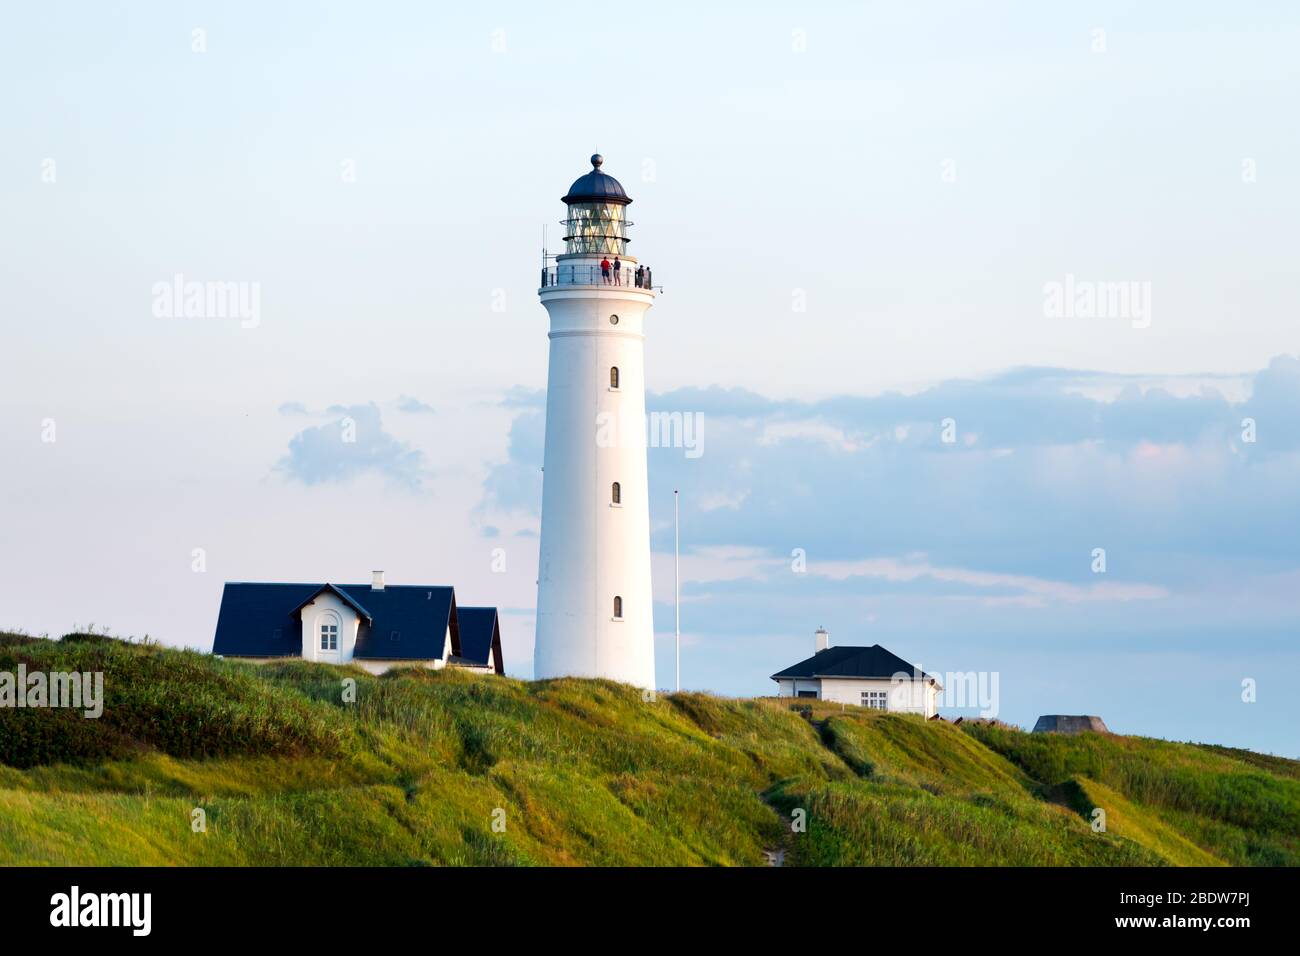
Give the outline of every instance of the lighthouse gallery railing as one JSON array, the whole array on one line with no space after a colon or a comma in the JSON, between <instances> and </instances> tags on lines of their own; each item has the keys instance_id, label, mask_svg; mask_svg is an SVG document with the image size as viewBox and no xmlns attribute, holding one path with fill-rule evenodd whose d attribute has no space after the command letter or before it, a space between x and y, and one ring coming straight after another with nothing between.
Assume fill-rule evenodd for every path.
<instances>
[{"instance_id":1,"label":"lighthouse gallery railing","mask_svg":"<svg viewBox=\"0 0 1300 956\"><path fill-rule=\"evenodd\" d=\"M639 277L634 269L625 268L616 272L611 269L606 277L598 265L560 265L553 268L542 269L541 284L543 288L554 286L602 286L650 289L659 288L662 292L662 287L653 286L651 270L644 269Z\"/></svg>"}]
</instances>

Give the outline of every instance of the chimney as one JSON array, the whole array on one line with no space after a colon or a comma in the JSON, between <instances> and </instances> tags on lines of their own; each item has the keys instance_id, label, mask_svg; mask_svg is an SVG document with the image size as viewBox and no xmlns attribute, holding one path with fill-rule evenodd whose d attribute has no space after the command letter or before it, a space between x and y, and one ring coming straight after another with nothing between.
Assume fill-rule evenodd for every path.
<instances>
[{"instance_id":1,"label":"chimney","mask_svg":"<svg viewBox=\"0 0 1300 956\"><path fill-rule=\"evenodd\" d=\"M385 589L384 571L380 570L376 570L372 572L372 582L371 589L377 591L381 591Z\"/></svg>"},{"instance_id":2,"label":"chimney","mask_svg":"<svg viewBox=\"0 0 1300 956\"><path fill-rule=\"evenodd\" d=\"M829 648L829 635L825 628L819 626L815 633L815 644L816 652L820 652Z\"/></svg>"}]
</instances>

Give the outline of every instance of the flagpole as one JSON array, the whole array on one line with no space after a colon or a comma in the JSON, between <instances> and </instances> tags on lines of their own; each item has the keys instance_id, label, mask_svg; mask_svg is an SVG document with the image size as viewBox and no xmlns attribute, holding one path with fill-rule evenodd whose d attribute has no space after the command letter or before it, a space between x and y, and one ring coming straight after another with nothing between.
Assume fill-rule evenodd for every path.
<instances>
[{"instance_id":1,"label":"flagpole","mask_svg":"<svg viewBox=\"0 0 1300 956\"><path fill-rule=\"evenodd\" d=\"M678 491L674 489L674 522L675 556L674 584L675 596L675 679L676 691L680 693L680 574L679 570L680 562L680 545L679 524Z\"/></svg>"}]
</instances>

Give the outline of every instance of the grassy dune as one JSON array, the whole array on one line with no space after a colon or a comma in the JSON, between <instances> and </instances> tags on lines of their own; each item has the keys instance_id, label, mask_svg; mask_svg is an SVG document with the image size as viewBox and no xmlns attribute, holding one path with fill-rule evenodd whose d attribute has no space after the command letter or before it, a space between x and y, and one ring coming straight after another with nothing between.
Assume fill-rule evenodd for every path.
<instances>
[{"instance_id":1,"label":"grassy dune","mask_svg":"<svg viewBox=\"0 0 1300 956\"><path fill-rule=\"evenodd\" d=\"M361 865L761 865L776 851L787 865L933 864L952 865L1104 865L1300 863L1300 763L1218 748L1109 736L1057 737L922 721L918 718L820 706L806 718L783 702L679 694L648 701L631 688L603 681L563 680L530 683L458 672L401 671L375 678L358 670L295 662L259 668L151 646L74 635L57 642L0 634L0 671L104 670L105 714L96 721L65 711L0 708L0 864ZM1094 833L1088 819L1097 805L1107 808L1108 832ZM196 808L205 814L206 829L195 832Z\"/></svg>"},{"instance_id":2,"label":"grassy dune","mask_svg":"<svg viewBox=\"0 0 1300 956\"><path fill-rule=\"evenodd\" d=\"M1174 862L1212 862L1183 852L1159 835L1167 832L1182 836L1223 863L1238 865L1299 865L1300 856L1300 762L1228 748L1113 735L1084 734L1076 737L1026 734L995 727L972 726L967 732L988 748L999 753L1044 786L1064 793L1066 802L1084 812L1097 805L1107 809L1108 825L1113 825L1116 814L1104 802L1110 793L1128 802L1117 806L1120 828Z\"/></svg>"}]
</instances>

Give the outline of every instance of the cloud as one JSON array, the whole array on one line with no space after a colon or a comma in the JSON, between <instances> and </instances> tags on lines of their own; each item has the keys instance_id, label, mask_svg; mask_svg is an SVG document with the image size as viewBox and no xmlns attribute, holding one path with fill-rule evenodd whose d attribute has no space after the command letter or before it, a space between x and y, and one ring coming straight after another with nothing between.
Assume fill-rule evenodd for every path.
<instances>
[{"instance_id":1,"label":"cloud","mask_svg":"<svg viewBox=\"0 0 1300 956\"><path fill-rule=\"evenodd\" d=\"M650 410L696 412L708 419L709 441L703 457L688 459L682 449L651 448L649 454L654 545L671 550L672 488L680 488L685 547L748 547L785 560L793 548L804 548L811 563L891 560L923 552L932 568L1005 576L1009 596L1066 603L1150 599L1235 574L1286 570L1296 564L1290 530L1300 525L1300 360L1283 355L1251 375L1230 399L1197 375L1194 388L1180 378L1121 376L1057 369L1018 369L983 380L945 382L911 395L839 396L811 402L769 398L745 389L684 389L648 397ZM512 422L508 459L489 470L482 509L537 513L540 507L543 413L531 405ZM1100 581L1090 571L1093 548L1107 549L1107 573ZM972 582L931 572L931 580L954 587ZM1243 419L1255 420L1255 442L1246 441ZM954 442L944 442L944 419L952 419ZM1080 387L1110 394L1105 398L1079 394ZM1027 581L1052 582L1035 590Z\"/></svg>"},{"instance_id":2,"label":"cloud","mask_svg":"<svg viewBox=\"0 0 1300 956\"><path fill-rule=\"evenodd\" d=\"M366 405L332 406L327 413L336 417L334 421L302 430L290 440L287 454L275 466L289 478L307 485L345 482L367 474L382 475L393 483L413 490L420 487L424 473L423 454L406 443L396 439L384 430L378 405L371 403Z\"/></svg>"},{"instance_id":3,"label":"cloud","mask_svg":"<svg viewBox=\"0 0 1300 956\"><path fill-rule=\"evenodd\" d=\"M873 396L842 395L812 402L769 399L746 389L688 388L650 397L650 407L701 412L708 418L764 421L769 434L792 424L819 428L839 445L892 436L899 427L920 433L912 438L934 447L940 444L942 420L952 418L960 434L976 434L982 446L1006 447L1103 441L1117 443L1230 440L1241 432L1241 418L1248 415L1272 423L1269 443L1261 441L1253 451L1266 455L1300 448L1300 358L1280 355L1253 376L1142 376L1048 368L1019 368L982 380L951 380L910 395L894 392ZM1249 398L1234 399L1244 379Z\"/></svg>"},{"instance_id":4,"label":"cloud","mask_svg":"<svg viewBox=\"0 0 1300 956\"><path fill-rule=\"evenodd\" d=\"M545 390L528 388L523 386L513 386L507 392L506 399L501 403L506 407L544 408L546 403L546 395Z\"/></svg>"},{"instance_id":5,"label":"cloud","mask_svg":"<svg viewBox=\"0 0 1300 956\"><path fill-rule=\"evenodd\" d=\"M281 415L292 416L307 416L311 414L307 408L301 402L293 401L283 403L279 406L278 411Z\"/></svg>"},{"instance_id":6,"label":"cloud","mask_svg":"<svg viewBox=\"0 0 1300 956\"><path fill-rule=\"evenodd\" d=\"M1160 599L1168 596L1168 591L1161 587L1143 584L1099 581L1086 586L1030 576L935 566L921 557L904 559L882 558L843 562L829 562L815 568L816 572L833 580L841 581L857 578L870 578L906 582L922 579L963 584L978 589L994 589L1006 592L999 600L1011 599L1029 605L1043 605L1050 602L1080 603L1086 601L1127 601Z\"/></svg>"},{"instance_id":7,"label":"cloud","mask_svg":"<svg viewBox=\"0 0 1300 956\"><path fill-rule=\"evenodd\" d=\"M436 410L430 405L412 397L403 395L399 398L398 405L398 410L405 413L420 414L427 414L432 413Z\"/></svg>"},{"instance_id":8,"label":"cloud","mask_svg":"<svg viewBox=\"0 0 1300 956\"><path fill-rule=\"evenodd\" d=\"M1027 607L1102 602L1146 601L1167 598L1170 593L1163 587L1139 583L1106 581L1100 575L1088 583L1074 583L1031 576L938 566L921 554L843 561L806 562L799 573L807 577L797 585L805 593L813 592L829 598L848 594L867 595L906 595L976 599L987 605L1016 604ZM791 583L791 559L766 555L761 549L707 546L695 549L681 559L688 600L698 600L700 596L740 598L778 590ZM657 598L665 602L672 600L670 556L665 556L656 568Z\"/></svg>"},{"instance_id":9,"label":"cloud","mask_svg":"<svg viewBox=\"0 0 1300 956\"><path fill-rule=\"evenodd\" d=\"M507 461L491 468L486 480L482 509L508 512L520 512L535 516L540 514L545 421L543 412L532 405L522 405L523 409L511 424Z\"/></svg>"}]
</instances>

